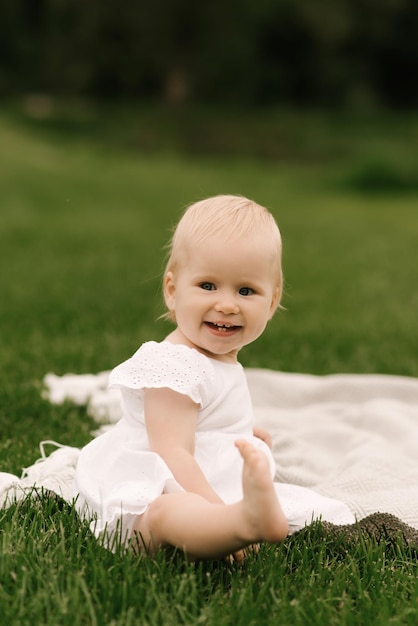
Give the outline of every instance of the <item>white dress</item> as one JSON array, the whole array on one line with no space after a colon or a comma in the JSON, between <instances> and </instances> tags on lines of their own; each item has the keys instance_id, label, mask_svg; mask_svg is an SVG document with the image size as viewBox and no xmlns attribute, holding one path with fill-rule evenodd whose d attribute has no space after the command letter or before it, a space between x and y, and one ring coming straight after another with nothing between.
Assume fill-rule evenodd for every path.
<instances>
[{"instance_id":1,"label":"white dress","mask_svg":"<svg viewBox=\"0 0 418 626\"><path fill-rule=\"evenodd\" d=\"M76 470L77 508L83 516L92 519L91 529L98 536L104 534L110 542L116 536L124 542L130 537L136 517L144 512L151 502L163 493L183 491L161 457L150 450L145 423L143 401L145 388L169 388L186 395L199 405L195 441L195 457L209 483L226 504L242 499L242 459L234 443L237 438L246 438L263 450L269 459L272 479L275 473L275 463L269 447L261 440L253 436L253 410L243 367L238 363L226 363L210 358L191 348L164 341L160 343L150 341L143 344L132 357L115 368L110 375L109 386L121 388L122 404L122 417L116 425L82 449ZM276 490L292 533L318 517L341 525L354 522L354 517L344 503L322 496L306 488L276 483Z\"/></svg>"}]
</instances>

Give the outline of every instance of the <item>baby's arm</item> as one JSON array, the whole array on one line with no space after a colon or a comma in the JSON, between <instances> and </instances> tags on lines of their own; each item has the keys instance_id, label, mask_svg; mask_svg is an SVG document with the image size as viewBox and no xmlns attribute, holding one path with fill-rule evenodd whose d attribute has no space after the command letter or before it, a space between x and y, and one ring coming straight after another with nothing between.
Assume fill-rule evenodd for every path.
<instances>
[{"instance_id":1,"label":"baby's arm","mask_svg":"<svg viewBox=\"0 0 418 626\"><path fill-rule=\"evenodd\" d=\"M272 440L271 436L269 432L263 428L258 426L254 426L253 429L253 435L258 438L265 442L268 446L270 448L272 448Z\"/></svg>"},{"instance_id":2,"label":"baby's arm","mask_svg":"<svg viewBox=\"0 0 418 626\"><path fill-rule=\"evenodd\" d=\"M195 441L195 434L198 406L188 396L176 392L168 388L161 389L146 389L144 402L146 426L151 450L159 454L167 464L177 481L186 491L198 494L214 504L223 502L209 484L194 457Z\"/></svg>"}]
</instances>

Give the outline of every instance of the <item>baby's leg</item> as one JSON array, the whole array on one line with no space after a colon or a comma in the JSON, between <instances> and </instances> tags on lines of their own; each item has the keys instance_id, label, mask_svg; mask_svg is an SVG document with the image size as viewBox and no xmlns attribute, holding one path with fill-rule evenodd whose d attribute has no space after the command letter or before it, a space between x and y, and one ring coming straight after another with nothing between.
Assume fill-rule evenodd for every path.
<instances>
[{"instance_id":1,"label":"baby's leg","mask_svg":"<svg viewBox=\"0 0 418 626\"><path fill-rule=\"evenodd\" d=\"M139 540L152 555L162 546L171 545L184 550L190 557L203 559L208 558L220 558L236 552L247 546L261 541L278 542L286 537L288 530L287 521L282 511L270 476L268 462L263 452L257 449L245 440L236 442L244 461L243 478L244 497L242 501L231 505L213 504L196 494L188 493L173 493L160 496L137 521L134 530Z\"/></svg>"}]
</instances>

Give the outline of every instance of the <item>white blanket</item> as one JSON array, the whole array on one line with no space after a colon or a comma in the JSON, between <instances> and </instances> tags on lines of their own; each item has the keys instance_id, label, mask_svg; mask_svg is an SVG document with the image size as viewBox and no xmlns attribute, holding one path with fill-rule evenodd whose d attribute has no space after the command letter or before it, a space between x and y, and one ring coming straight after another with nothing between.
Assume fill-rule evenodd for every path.
<instances>
[{"instance_id":1,"label":"white blanket","mask_svg":"<svg viewBox=\"0 0 418 626\"><path fill-rule=\"evenodd\" d=\"M321 377L297 374L289 374L263 370L248 370L247 374L258 423L270 431L273 438L273 449L277 465L277 479L310 487L325 495L331 496L346 502L358 519L376 511L392 513L413 527L418 528L418 379L378 375L334 375Z\"/></svg>"},{"instance_id":2,"label":"white blanket","mask_svg":"<svg viewBox=\"0 0 418 626\"><path fill-rule=\"evenodd\" d=\"M322 377L257 369L246 369L247 376L254 405L257 423L270 431L273 439L273 450L277 465L277 480L310 487L325 495L337 498L347 503L359 520L376 511L392 513L413 527L418 528L418 379L378 375L335 375ZM82 405L86 403L88 411L102 426L95 434L120 417L119 390L106 390L108 372L95 375L68 375L61 377L50 374L45 377L46 393L51 402L59 403L67 399ZM71 490L71 478L77 455L77 449L67 447L52 454L50 458L55 456L55 479L49 480L45 461L26 469L20 487L35 484L51 488L68 499L74 495ZM4 475L3 492L13 484L16 492L17 482L12 480L11 475ZM59 476L59 454L63 462L62 481ZM54 489L54 480L61 487Z\"/></svg>"}]
</instances>

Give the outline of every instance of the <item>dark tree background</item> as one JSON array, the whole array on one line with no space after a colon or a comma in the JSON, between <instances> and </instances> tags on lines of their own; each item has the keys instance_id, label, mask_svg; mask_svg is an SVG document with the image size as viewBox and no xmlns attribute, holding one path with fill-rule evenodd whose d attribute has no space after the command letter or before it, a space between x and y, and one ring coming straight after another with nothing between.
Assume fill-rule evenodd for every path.
<instances>
[{"instance_id":1,"label":"dark tree background","mask_svg":"<svg viewBox=\"0 0 418 626\"><path fill-rule=\"evenodd\" d=\"M418 103L418 0L210 0L204 3L193 0L0 0L0 96L7 96L31 92L64 95L158 99L174 104L186 102L204 102L255 104L285 103L298 105L337 106L382 105L392 107L415 107Z\"/></svg>"}]
</instances>

